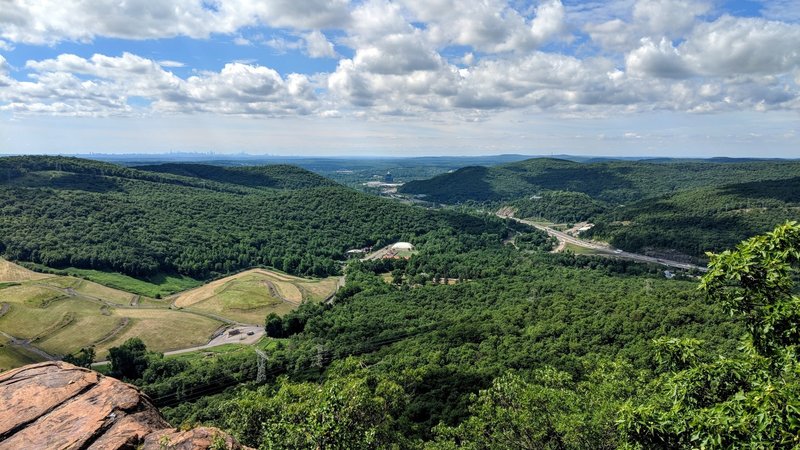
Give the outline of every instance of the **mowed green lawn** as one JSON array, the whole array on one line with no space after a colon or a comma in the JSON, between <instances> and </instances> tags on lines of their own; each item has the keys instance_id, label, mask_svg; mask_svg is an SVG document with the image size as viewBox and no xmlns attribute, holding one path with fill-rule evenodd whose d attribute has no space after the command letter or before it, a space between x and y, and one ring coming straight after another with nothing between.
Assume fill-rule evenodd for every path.
<instances>
[{"instance_id":1,"label":"mowed green lawn","mask_svg":"<svg viewBox=\"0 0 800 450\"><path fill-rule=\"evenodd\" d=\"M130 293L151 297L163 297L202 285L201 281L183 275L161 274L145 279L140 279L119 273L77 268L54 269L36 264L30 264L30 266L40 270L62 276L73 276L86 279L107 287Z\"/></svg>"}]
</instances>

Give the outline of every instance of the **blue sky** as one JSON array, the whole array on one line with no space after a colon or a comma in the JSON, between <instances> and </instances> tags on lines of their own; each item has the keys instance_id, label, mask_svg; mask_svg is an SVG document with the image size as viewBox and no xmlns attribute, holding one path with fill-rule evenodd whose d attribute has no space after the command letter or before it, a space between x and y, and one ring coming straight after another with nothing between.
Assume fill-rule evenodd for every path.
<instances>
[{"instance_id":1,"label":"blue sky","mask_svg":"<svg viewBox=\"0 0 800 450\"><path fill-rule=\"evenodd\" d=\"M800 0L745 1L663 0L558 1L349 0L163 0L96 1L12 0L0 10L0 153L105 153L185 151L296 155L459 155L505 153L662 156L747 156L800 157Z\"/></svg>"}]
</instances>

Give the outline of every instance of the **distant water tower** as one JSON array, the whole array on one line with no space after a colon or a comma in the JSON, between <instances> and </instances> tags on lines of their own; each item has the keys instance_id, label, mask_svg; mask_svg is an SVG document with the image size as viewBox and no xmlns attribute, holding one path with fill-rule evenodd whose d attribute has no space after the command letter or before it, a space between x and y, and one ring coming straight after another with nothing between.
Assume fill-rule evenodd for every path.
<instances>
[{"instance_id":1,"label":"distant water tower","mask_svg":"<svg viewBox=\"0 0 800 450\"><path fill-rule=\"evenodd\" d=\"M393 176L390 171L387 171L387 172L384 177L384 182L387 183L391 183L394 181Z\"/></svg>"}]
</instances>

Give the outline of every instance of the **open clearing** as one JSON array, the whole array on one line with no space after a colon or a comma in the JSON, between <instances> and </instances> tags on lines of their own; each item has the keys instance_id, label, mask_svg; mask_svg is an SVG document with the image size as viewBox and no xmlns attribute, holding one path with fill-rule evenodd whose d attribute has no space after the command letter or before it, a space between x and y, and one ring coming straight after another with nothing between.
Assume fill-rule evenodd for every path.
<instances>
[{"instance_id":1,"label":"open clearing","mask_svg":"<svg viewBox=\"0 0 800 450\"><path fill-rule=\"evenodd\" d=\"M86 279L70 276L41 274L0 259L0 371L41 360L48 354L56 357L76 351L85 346L95 346L98 360L105 359L109 348L119 345L131 337L140 337L150 350L162 352L206 345L227 322L261 325L269 312L285 315L304 301L319 302L331 296L338 287L338 279L334 277L322 279L304 279L264 269L252 269L173 296L168 300L162 300L106 286Z\"/></svg>"},{"instance_id":2,"label":"open clearing","mask_svg":"<svg viewBox=\"0 0 800 450\"><path fill-rule=\"evenodd\" d=\"M35 280L41 280L50 277L50 275L38 273L9 262L2 258L0 258L0 282L15 282Z\"/></svg>"},{"instance_id":3,"label":"open clearing","mask_svg":"<svg viewBox=\"0 0 800 450\"><path fill-rule=\"evenodd\" d=\"M316 302L324 300L334 292L337 286L337 277L314 280L300 278L265 269L252 269L228 277L217 280L200 287L169 298L176 307L207 312L245 323L261 323L266 315L272 312L282 315L290 311L305 301Z\"/></svg>"}]
</instances>

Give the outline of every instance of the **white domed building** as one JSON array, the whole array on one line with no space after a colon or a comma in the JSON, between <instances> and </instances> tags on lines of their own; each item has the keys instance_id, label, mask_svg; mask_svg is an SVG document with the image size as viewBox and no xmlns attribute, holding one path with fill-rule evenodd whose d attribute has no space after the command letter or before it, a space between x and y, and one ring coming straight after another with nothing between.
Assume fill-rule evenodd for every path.
<instances>
[{"instance_id":1,"label":"white domed building","mask_svg":"<svg viewBox=\"0 0 800 450\"><path fill-rule=\"evenodd\" d=\"M394 244L393 244L391 248L392 250L399 251L414 251L415 249L414 245L408 242L398 242Z\"/></svg>"}]
</instances>

